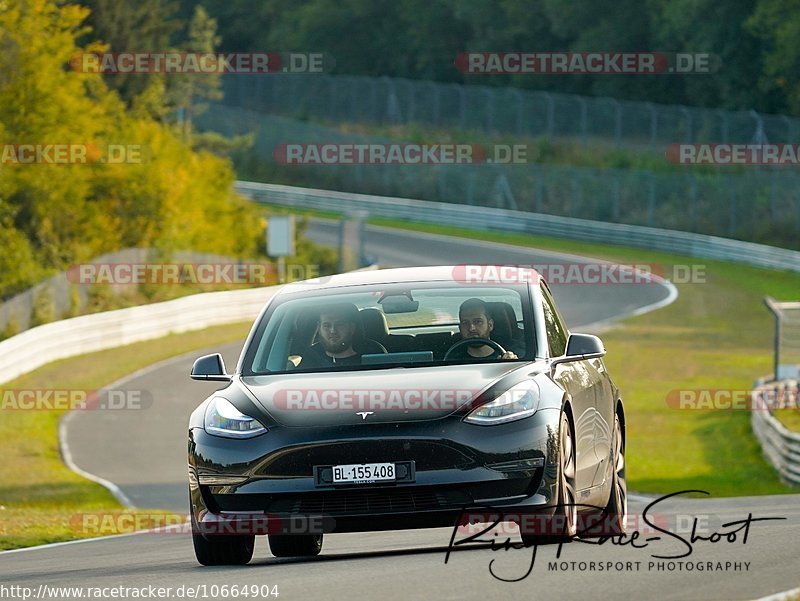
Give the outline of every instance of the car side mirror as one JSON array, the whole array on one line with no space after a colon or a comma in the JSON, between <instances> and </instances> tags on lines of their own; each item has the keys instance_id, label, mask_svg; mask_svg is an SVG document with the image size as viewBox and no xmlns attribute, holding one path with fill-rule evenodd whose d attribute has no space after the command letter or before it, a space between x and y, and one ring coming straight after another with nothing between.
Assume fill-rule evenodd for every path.
<instances>
[{"instance_id":1,"label":"car side mirror","mask_svg":"<svg viewBox=\"0 0 800 601\"><path fill-rule=\"evenodd\" d=\"M553 364L598 358L602 357L607 353L600 338L596 336L587 334L573 333L568 338L566 353L563 357L559 357L553 360Z\"/></svg>"},{"instance_id":2,"label":"car side mirror","mask_svg":"<svg viewBox=\"0 0 800 601\"><path fill-rule=\"evenodd\" d=\"M222 356L218 353L199 357L194 363L191 372L191 378L195 380L208 381L223 381L227 382L231 380L231 376L227 374Z\"/></svg>"}]
</instances>

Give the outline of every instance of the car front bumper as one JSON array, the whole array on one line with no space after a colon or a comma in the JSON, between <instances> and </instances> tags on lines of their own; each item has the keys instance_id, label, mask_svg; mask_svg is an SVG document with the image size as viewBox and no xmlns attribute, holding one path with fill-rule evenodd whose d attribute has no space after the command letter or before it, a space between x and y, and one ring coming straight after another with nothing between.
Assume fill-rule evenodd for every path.
<instances>
[{"instance_id":1,"label":"car front bumper","mask_svg":"<svg viewBox=\"0 0 800 601\"><path fill-rule=\"evenodd\" d=\"M189 488L193 528L202 534L249 533L255 534L352 532L453 526L494 510L509 515L552 514L557 493L559 411L546 408L525 419L494 426L477 426L453 417L421 422L391 422L353 426L318 428L275 427L259 437L240 440L212 436L199 426L189 430ZM371 462L414 462L414 481L383 484L321 486L314 476L314 466Z\"/></svg>"}]
</instances>

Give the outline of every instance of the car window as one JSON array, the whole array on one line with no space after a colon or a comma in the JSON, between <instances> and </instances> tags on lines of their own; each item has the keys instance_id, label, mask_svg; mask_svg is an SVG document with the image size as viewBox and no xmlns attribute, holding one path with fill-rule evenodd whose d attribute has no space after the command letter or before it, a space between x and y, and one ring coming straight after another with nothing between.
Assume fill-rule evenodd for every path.
<instances>
[{"instance_id":1,"label":"car window","mask_svg":"<svg viewBox=\"0 0 800 601\"><path fill-rule=\"evenodd\" d=\"M552 300L543 287L543 308L548 342L551 356L561 356L566 352L567 338L567 331L557 314Z\"/></svg>"},{"instance_id":2,"label":"car window","mask_svg":"<svg viewBox=\"0 0 800 601\"><path fill-rule=\"evenodd\" d=\"M457 286L449 284L394 285L378 287L356 286L329 291L298 294L279 301L262 319L246 352L243 373L250 375L268 373L387 367L401 365L408 367L441 364L448 350L461 339L459 311L464 301L477 298L489 315L487 337L505 351L512 352L520 359L527 358L533 351L525 341L534 339L527 292L524 286ZM471 357L455 350L446 361L470 361ZM324 311L349 312L349 317L338 314L321 321ZM496 356L480 360L500 360L500 352L491 347Z\"/></svg>"}]
</instances>

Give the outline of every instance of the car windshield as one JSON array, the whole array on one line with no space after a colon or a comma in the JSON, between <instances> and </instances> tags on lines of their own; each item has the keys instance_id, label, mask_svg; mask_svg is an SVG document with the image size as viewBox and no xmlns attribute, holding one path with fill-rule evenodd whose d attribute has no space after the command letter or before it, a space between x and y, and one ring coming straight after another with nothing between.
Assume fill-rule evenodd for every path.
<instances>
[{"instance_id":1,"label":"car windshield","mask_svg":"<svg viewBox=\"0 0 800 601\"><path fill-rule=\"evenodd\" d=\"M528 360L535 355L533 327L528 293L525 286L458 286L427 282L422 284L356 286L287 295L273 305L260 322L245 355L242 372L244 376L288 372L372 369L499 361Z\"/></svg>"}]
</instances>

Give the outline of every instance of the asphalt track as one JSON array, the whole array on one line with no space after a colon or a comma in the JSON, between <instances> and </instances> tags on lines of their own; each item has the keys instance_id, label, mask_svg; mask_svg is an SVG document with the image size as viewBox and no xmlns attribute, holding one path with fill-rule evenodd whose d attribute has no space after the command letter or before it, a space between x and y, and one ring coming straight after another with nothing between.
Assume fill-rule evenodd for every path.
<instances>
[{"instance_id":1,"label":"asphalt track","mask_svg":"<svg viewBox=\"0 0 800 601\"><path fill-rule=\"evenodd\" d=\"M671 560L652 557L684 554L689 547L672 535L651 528L640 515L652 498L633 496L630 505L634 528L641 533L635 544L594 546L579 541L564 546L556 565L557 546L539 547L529 576L517 582L500 581L521 578L530 567L533 549L492 550L485 545L458 545L446 564L445 555L451 535L450 529L326 535L322 555L312 559L275 559L269 554L266 540L258 538L254 560L246 567L203 568L195 562L189 535L176 533L145 533L44 547L0 554L0 586L32 587L35 595L39 586L80 587L173 587L168 598L179 598L181 585L278 585L279 599L548 599L605 598L702 599L752 599L799 586L798 559L800 541L800 494L770 497L711 499L674 498L655 504L648 513L651 523L689 539L693 517L698 517L698 533L706 536L739 528L722 524L748 518L787 518L751 523L745 544L742 529L731 542L727 537L715 543L697 539L689 557ZM193 357L178 357L139 372L119 383L116 387L151 391L154 404L146 411L74 412L61 431L76 467L116 484L121 492L134 506L186 511L185 439L187 414L216 386L191 382L187 375ZM369 229L366 251L385 266L465 263L565 263L573 259L533 250L375 228ZM650 310L675 298L670 287L655 285L582 285L554 287L554 293L572 331L595 331L621 315ZM319 242L336 241L337 229L329 223L314 222L309 233ZM228 364L235 364L241 344L220 348ZM513 531L485 538L516 541ZM50 598L73 597L64 593Z\"/></svg>"}]
</instances>

